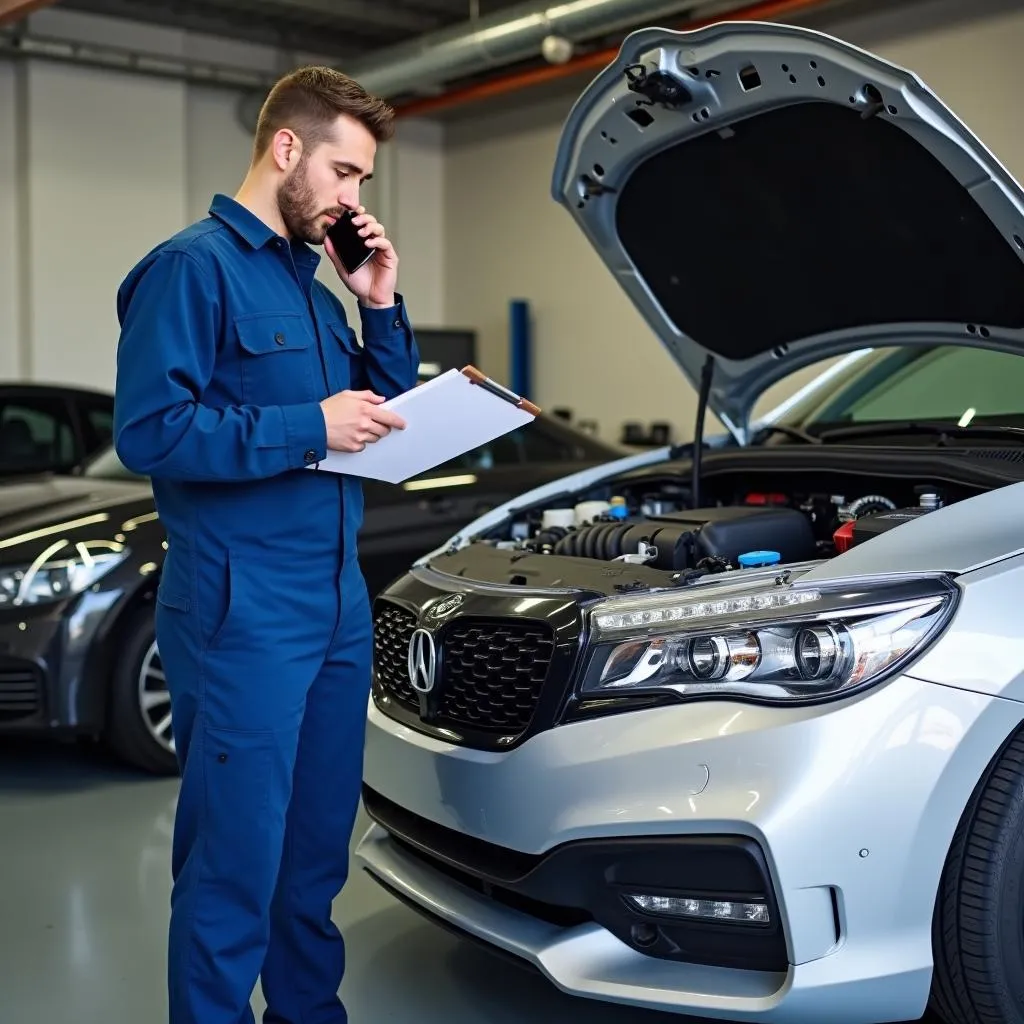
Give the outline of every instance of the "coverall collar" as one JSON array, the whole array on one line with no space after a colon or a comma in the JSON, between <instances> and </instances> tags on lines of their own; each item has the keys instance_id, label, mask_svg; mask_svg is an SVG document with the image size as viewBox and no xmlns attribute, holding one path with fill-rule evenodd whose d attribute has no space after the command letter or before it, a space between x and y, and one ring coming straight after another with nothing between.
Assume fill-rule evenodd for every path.
<instances>
[{"instance_id":1,"label":"coverall collar","mask_svg":"<svg viewBox=\"0 0 1024 1024\"><path fill-rule=\"evenodd\" d=\"M277 236L270 227L247 208L232 197L218 193L213 198L209 212L233 230L253 248L259 250Z\"/></svg>"}]
</instances>

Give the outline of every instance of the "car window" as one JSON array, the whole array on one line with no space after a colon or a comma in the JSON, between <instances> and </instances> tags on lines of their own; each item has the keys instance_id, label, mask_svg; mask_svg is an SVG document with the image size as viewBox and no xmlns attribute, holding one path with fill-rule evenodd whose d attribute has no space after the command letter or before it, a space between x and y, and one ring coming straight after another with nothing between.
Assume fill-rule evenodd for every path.
<instances>
[{"instance_id":1,"label":"car window","mask_svg":"<svg viewBox=\"0 0 1024 1024\"><path fill-rule=\"evenodd\" d=\"M573 447L545 429L543 424L535 422L523 426L459 456L437 468L436 473L467 472L506 467L531 462L545 462L569 460L575 457Z\"/></svg>"},{"instance_id":2,"label":"car window","mask_svg":"<svg viewBox=\"0 0 1024 1024\"><path fill-rule=\"evenodd\" d=\"M1017 420L1024 415L1024 358L1007 353L953 346L936 346L925 349L904 348L881 350L858 363L822 391L795 405L782 419L788 423L861 423L918 420L935 420L967 423L984 420Z\"/></svg>"},{"instance_id":3,"label":"car window","mask_svg":"<svg viewBox=\"0 0 1024 1024\"><path fill-rule=\"evenodd\" d=\"M907 419L952 419L1014 415L1024 412L1024 358L996 351L945 348L928 354L901 367L850 404L846 417L852 422L864 422Z\"/></svg>"},{"instance_id":4,"label":"car window","mask_svg":"<svg viewBox=\"0 0 1024 1024\"><path fill-rule=\"evenodd\" d=\"M75 436L68 408L60 399L33 399L0 399L0 472L23 472L71 469L76 460Z\"/></svg>"},{"instance_id":5,"label":"car window","mask_svg":"<svg viewBox=\"0 0 1024 1024\"><path fill-rule=\"evenodd\" d=\"M113 438L113 411L108 408L90 405L82 406L82 412L88 428L91 434L91 447L96 448L107 444Z\"/></svg>"}]
</instances>

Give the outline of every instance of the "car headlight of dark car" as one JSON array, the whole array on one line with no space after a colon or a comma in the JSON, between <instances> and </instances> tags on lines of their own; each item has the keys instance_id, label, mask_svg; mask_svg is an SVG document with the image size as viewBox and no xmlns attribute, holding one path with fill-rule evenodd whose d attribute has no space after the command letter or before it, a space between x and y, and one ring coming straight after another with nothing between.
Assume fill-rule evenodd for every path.
<instances>
[{"instance_id":1,"label":"car headlight of dark car","mask_svg":"<svg viewBox=\"0 0 1024 1024\"><path fill-rule=\"evenodd\" d=\"M786 703L840 697L879 683L897 673L940 634L953 613L956 591L944 577L928 577L822 586L765 584L730 589L725 593L676 593L606 600L590 612L592 649L582 683L584 700L667 692L683 698L717 696L773 703Z\"/></svg>"},{"instance_id":2,"label":"car headlight of dark car","mask_svg":"<svg viewBox=\"0 0 1024 1024\"><path fill-rule=\"evenodd\" d=\"M128 548L113 541L74 541L62 540L50 544L33 560L28 564L0 565L0 609L39 605L63 600L83 592L124 561L128 554Z\"/></svg>"}]
</instances>

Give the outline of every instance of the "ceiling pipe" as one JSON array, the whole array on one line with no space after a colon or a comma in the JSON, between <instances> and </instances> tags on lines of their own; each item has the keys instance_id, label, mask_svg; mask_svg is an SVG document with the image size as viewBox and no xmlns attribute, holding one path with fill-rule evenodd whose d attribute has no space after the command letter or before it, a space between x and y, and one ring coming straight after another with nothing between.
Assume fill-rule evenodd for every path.
<instances>
[{"instance_id":1,"label":"ceiling pipe","mask_svg":"<svg viewBox=\"0 0 1024 1024\"><path fill-rule=\"evenodd\" d=\"M12 24L43 8L52 4L55 0L0 0L0 25Z\"/></svg>"},{"instance_id":2,"label":"ceiling pipe","mask_svg":"<svg viewBox=\"0 0 1024 1024\"><path fill-rule=\"evenodd\" d=\"M379 51L369 59L345 64L345 71L369 91L387 97L443 86L444 82L476 74L541 54L546 40L556 40L552 50L556 60L577 41L646 21L709 6L717 0L567 0L561 3L538 3L534 0L470 22Z\"/></svg>"},{"instance_id":3,"label":"ceiling pipe","mask_svg":"<svg viewBox=\"0 0 1024 1024\"><path fill-rule=\"evenodd\" d=\"M472 102L481 101L587 72L596 72L611 63L618 56L619 46L614 46L583 54L565 63L527 69L448 91L440 95L409 101L395 106L399 117L427 116L436 112ZM712 17L691 19L676 26L681 30L693 30L722 21L770 21L823 6L831 0L763 0Z\"/></svg>"}]
</instances>

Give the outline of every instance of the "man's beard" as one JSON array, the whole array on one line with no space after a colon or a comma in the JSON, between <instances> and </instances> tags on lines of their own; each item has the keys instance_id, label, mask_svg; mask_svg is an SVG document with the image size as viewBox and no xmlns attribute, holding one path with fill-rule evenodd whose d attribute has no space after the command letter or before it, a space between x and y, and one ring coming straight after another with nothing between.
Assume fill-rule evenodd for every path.
<instances>
[{"instance_id":1,"label":"man's beard","mask_svg":"<svg viewBox=\"0 0 1024 1024\"><path fill-rule=\"evenodd\" d=\"M343 212L339 210L318 210L315 195L307 179L307 159L304 154L294 171L278 188L277 201L282 218L289 233L294 239L313 245L323 244L326 234L328 225L319 222L320 218L327 215L337 218Z\"/></svg>"}]
</instances>

